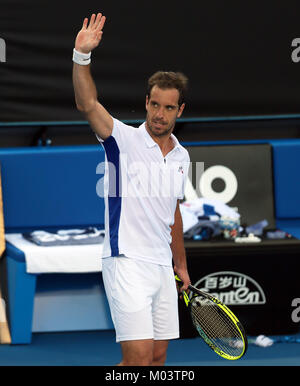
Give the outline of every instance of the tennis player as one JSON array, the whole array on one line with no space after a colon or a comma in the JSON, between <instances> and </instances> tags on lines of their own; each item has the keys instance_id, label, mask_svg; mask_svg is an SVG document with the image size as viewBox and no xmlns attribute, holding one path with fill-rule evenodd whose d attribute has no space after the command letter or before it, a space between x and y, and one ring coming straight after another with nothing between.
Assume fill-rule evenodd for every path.
<instances>
[{"instance_id":1,"label":"tennis player","mask_svg":"<svg viewBox=\"0 0 300 386\"><path fill-rule=\"evenodd\" d=\"M185 106L183 98L188 79L181 73L167 72L157 72L148 80L148 91L146 97L146 122L137 128L129 126L112 117L99 102L95 85L90 72L91 51L98 46L102 37L106 17L99 13L84 19L82 28L77 35L73 55L73 82L77 107L85 116L105 150L106 163L107 167L104 182L105 216L105 235L102 270L105 288L116 333L116 341L121 343L122 351L122 360L120 365L164 365L167 353L168 341L179 337L178 296L174 275L174 270L183 281L182 290L186 290L190 283L183 240L182 220L179 207L179 200L184 198L184 189L190 159L187 151L180 144L172 133L177 118L181 116Z\"/></svg>"}]
</instances>

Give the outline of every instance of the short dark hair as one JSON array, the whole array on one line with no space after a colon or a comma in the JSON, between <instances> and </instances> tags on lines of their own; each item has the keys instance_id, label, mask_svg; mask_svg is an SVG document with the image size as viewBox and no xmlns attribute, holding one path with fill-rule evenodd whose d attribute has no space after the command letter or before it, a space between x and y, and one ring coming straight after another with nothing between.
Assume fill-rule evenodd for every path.
<instances>
[{"instance_id":1,"label":"short dark hair","mask_svg":"<svg viewBox=\"0 0 300 386\"><path fill-rule=\"evenodd\" d=\"M161 89L169 89L176 88L179 92L179 100L178 102L180 107L184 102L188 83L188 79L183 73L179 72L175 72L169 71L170 72L161 71L157 71L148 79L147 96L150 97L151 91L155 85Z\"/></svg>"}]
</instances>

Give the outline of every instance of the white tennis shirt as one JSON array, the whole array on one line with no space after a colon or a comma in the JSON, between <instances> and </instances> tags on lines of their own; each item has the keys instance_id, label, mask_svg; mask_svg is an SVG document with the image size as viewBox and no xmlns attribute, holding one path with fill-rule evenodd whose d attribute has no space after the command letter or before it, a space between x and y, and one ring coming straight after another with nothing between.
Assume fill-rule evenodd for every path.
<instances>
[{"instance_id":1,"label":"white tennis shirt","mask_svg":"<svg viewBox=\"0 0 300 386\"><path fill-rule=\"evenodd\" d=\"M187 150L182 147L175 136L171 134L175 147L164 157L158 145L151 137L147 131L144 123L138 128L127 125L114 118L112 135L104 141L97 136L105 151L104 199L105 203L105 236L103 252L103 258L113 256L123 255L156 264L172 266L172 259L170 226L174 224L174 215L178 199L183 199L185 184L188 174L190 159Z\"/></svg>"}]
</instances>

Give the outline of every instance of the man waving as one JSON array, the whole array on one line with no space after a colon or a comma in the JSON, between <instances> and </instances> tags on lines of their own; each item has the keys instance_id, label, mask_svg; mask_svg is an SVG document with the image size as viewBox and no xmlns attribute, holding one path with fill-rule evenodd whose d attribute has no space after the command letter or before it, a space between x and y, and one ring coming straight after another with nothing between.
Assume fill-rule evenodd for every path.
<instances>
[{"instance_id":1,"label":"man waving","mask_svg":"<svg viewBox=\"0 0 300 386\"><path fill-rule=\"evenodd\" d=\"M73 56L73 82L77 108L83 113L104 149L107 164L114 166L106 169L104 185L105 211L105 236L102 267L104 284L116 333L116 340L121 343L123 357L120 365L163 365L166 358L168 341L179 337L178 306L178 298L174 275L174 270L183 282L182 290L186 290L190 281L187 267L179 202L184 198L184 191L190 159L188 153L179 143L173 132L176 120L182 115L185 106L184 97L187 85L187 79L182 73L158 71L149 78L145 102L146 120L140 127L136 128L125 124L111 116L98 100L97 91L90 72L91 52L101 42L106 17L99 13L84 19L82 27L76 38Z\"/></svg>"}]
</instances>

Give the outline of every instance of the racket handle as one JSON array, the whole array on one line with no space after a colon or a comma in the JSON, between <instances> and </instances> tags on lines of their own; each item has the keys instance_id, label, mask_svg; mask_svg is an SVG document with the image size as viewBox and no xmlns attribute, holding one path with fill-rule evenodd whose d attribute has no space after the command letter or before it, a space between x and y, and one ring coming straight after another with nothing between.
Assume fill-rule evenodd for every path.
<instances>
[{"instance_id":1,"label":"racket handle","mask_svg":"<svg viewBox=\"0 0 300 386\"><path fill-rule=\"evenodd\" d=\"M178 283L179 287L182 287L183 283L182 280L177 276L179 275L175 275L175 279Z\"/></svg>"},{"instance_id":2,"label":"racket handle","mask_svg":"<svg viewBox=\"0 0 300 386\"><path fill-rule=\"evenodd\" d=\"M187 295L186 291L182 291L183 298L186 305L187 306L189 305L190 301L188 294ZM177 281L180 288L183 286L183 283L181 279L176 275L175 276L175 280Z\"/></svg>"}]
</instances>

